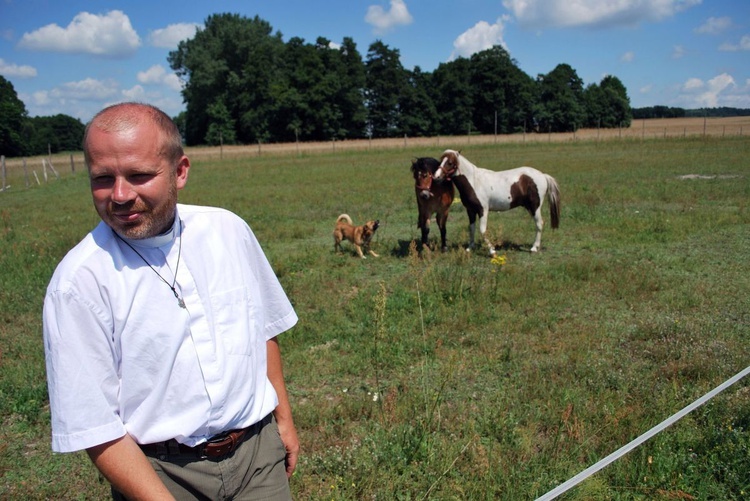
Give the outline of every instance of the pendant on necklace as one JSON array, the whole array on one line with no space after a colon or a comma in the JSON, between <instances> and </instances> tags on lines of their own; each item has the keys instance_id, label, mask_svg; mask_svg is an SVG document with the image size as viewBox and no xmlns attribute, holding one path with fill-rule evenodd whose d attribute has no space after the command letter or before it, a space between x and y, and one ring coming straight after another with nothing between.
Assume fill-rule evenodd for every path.
<instances>
[{"instance_id":1,"label":"pendant on necklace","mask_svg":"<svg viewBox=\"0 0 750 501\"><path fill-rule=\"evenodd\" d=\"M184 300L179 295L175 287L171 286L172 291L174 295L178 302L179 307L186 309L186 306Z\"/></svg>"}]
</instances>

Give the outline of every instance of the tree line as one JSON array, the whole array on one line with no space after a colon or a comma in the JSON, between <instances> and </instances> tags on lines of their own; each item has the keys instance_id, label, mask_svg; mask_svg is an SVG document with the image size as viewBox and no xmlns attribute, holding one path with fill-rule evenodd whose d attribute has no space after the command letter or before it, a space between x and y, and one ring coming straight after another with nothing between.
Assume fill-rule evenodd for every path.
<instances>
[{"instance_id":1,"label":"tree line","mask_svg":"<svg viewBox=\"0 0 750 501\"><path fill-rule=\"evenodd\" d=\"M418 66L409 71L400 63L400 51L376 40L363 58L352 38L345 38L340 45L320 36L313 44L295 36L285 43L266 20L233 14L212 14L193 38L183 41L167 58L171 67L186 83L182 93L187 109L177 118L188 145L331 140L440 135L510 133L525 131L568 132L583 127L628 127L633 117L626 89L617 77L607 76L599 83L586 86L571 66L562 63L547 74L533 78L522 71L504 48L498 46L439 65L433 72L423 72Z\"/></svg>"},{"instance_id":2,"label":"tree line","mask_svg":"<svg viewBox=\"0 0 750 501\"><path fill-rule=\"evenodd\" d=\"M62 114L43 117L29 117L24 104L18 97L12 84L0 75L0 155L11 157L38 155L68 151L80 151L85 126L81 121L70 116Z\"/></svg>"}]
</instances>

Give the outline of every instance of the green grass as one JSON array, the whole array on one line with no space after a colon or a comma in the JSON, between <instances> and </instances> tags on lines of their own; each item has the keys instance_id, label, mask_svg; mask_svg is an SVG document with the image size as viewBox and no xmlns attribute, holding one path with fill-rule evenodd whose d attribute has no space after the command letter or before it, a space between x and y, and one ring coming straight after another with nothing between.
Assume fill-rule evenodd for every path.
<instances>
[{"instance_id":1,"label":"green grass","mask_svg":"<svg viewBox=\"0 0 750 501\"><path fill-rule=\"evenodd\" d=\"M532 219L520 210L490 215L490 234L507 259L503 267L491 262L485 249L466 254L467 220L461 205L455 207L448 225L449 253L417 252L416 206L409 167L412 156L438 156L441 150L401 149L295 155L265 155L236 160L195 162L181 202L225 206L249 221L300 315L300 324L281 338L288 382L303 451L292 485L296 499L327 500L390 499L534 499L629 442L747 366L750 329L750 181L750 139L700 139L455 146L477 165L497 169L529 164L555 176L563 190L561 228L544 232L540 254L527 253L534 236ZM0 414L3 422L0 461L0 498L99 499L109 492L84 454L51 455L40 316L44 289L59 258L97 223L84 172L26 190L0 192ZM564 495L564 499L745 499L750 491L750 390L744 380ZM335 255L331 233L337 215L348 212L357 224L376 217L382 222L372 246L382 257L358 260L352 251ZM714 179L679 179L688 174L714 175Z\"/></svg>"}]
</instances>

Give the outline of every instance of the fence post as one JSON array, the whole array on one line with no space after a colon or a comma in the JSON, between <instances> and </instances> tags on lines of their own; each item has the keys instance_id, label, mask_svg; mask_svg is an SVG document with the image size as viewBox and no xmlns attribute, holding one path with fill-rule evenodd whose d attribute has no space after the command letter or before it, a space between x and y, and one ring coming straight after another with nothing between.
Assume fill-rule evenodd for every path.
<instances>
[{"instance_id":1,"label":"fence post","mask_svg":"<svg viewBox=\"0 0 750 501\"><path fill-rule=\"evenodd\" d=\"M0 169L2 172L1 177L2 187L0 187L0 191L5 191L6 183L6 167L5 156L1 154L0 158L0 162L1 166Z\"/></svg>"}]
</instances>

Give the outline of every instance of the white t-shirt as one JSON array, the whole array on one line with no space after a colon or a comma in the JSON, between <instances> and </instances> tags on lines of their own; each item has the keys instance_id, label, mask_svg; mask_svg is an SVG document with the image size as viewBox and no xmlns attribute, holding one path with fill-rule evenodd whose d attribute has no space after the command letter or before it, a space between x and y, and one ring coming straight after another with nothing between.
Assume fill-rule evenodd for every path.
<instances>
[{"instance_id":1,"label":"white t-shirt","mask_svg":"<svg viewBox=\"0 0 750 501\"><path fill-rule=\"evenodd\" d=\"M267 375L266 342L296 324L297 317L253 233L241 218L223 209L178 204L176 221L170 234L141 241L129 241L154 269L152 269L102 222L65 256L52 277L44 303L44 338L52 423L52 449L57 452L70 452L95 446L130 434L139 444L154 443L174 438L192 447L223 431L251 426L273 411L279 401ZM177 268L175 288L187 307L182 308L170 288Z\"/></svg>"}]
</instances>

